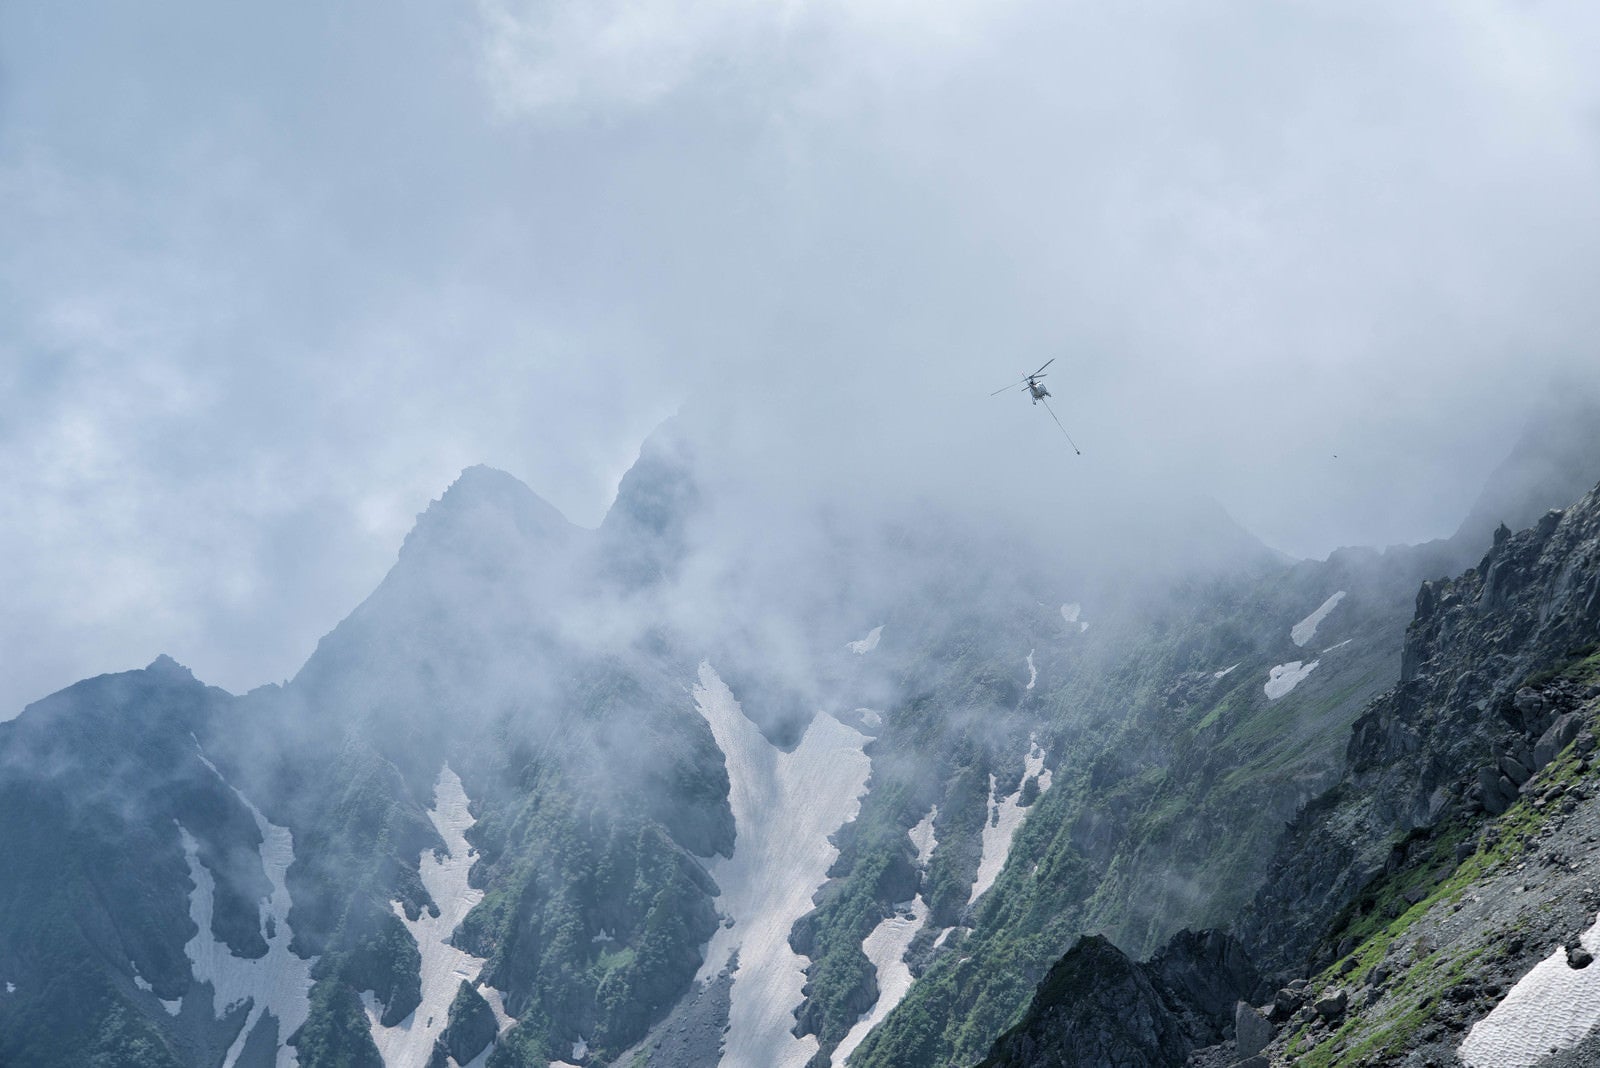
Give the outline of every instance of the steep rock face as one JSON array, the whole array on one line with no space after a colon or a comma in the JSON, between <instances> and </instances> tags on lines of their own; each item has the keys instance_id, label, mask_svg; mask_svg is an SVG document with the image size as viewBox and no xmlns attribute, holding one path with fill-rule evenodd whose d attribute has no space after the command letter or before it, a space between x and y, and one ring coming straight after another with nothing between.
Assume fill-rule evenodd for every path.
<instances>
[{"instance_id":1,"label":"steep rock face","mask_svg":"<svg viewBox=\"0 0 1600 1068\"><path fill-rule=\"evenodd\" d=\"M1275 852L1285 824L1310 801L1302 823L1337 805L1335 797L1312 801L1340 779L1354 721L1401 674L1406 632L1419 584L1480 558L1490 539L1465 526L1453 539L1389 551L1341 550L1324 563L1278 567L1202 585L1193 577L1156 611L1125 613L1111 643L1121 662L1070 660L1064 666L1078 677L1069 689L1038 682L1056 704L1051 745L1059 763L1056 786L1020 843L1035 878L1002 880L994 893L1004 904L998 929L979 922L967 937L946 936L943 953L913 958L924 970L905 1002L851 1060L856 1065L942 1064L974 1055L962 1041L1006 1019L994 1009L1012 997L1010 978L1043 975L1035 954L1082 930L1106 930L1120 945L1147 950L1180 925L1228 924L1268 877L1327 885L1347 877L1355 886L1386 861L1387 842L1360 861L1336 837L1310 853L1283 862ZM1331 915L1290 900L1264 922L1280 928L1257 943L1270 962L1283 959L1281 928L1315 930ZM1519 488L1505 472L1484 493L1484 508L1560 504L1543 482ZM1298 684L1275 695L1262 679L1300 660ZM1533 428L1519 450L1542 456L1545 426ZM1578 422L1578 439L1592 445L1592 424ZM1102 621L1090 635L1104 641L1112 631ZM1421 807L1440 803L1429 789ZM1049 828L1055 840L1034 837Z\"/></svg>"},{"instance_id":2,"label":"steep rock face","mask_svg":"<svg viewBox=\"0 0 1600 1068\"><path fill-rule=\"evenodd\" d=\"M922 883L933 914L908 956L917 980L898 1007L852 1054L851 1065L892 1067L974 1062L1022 1012L1034 987L1084 932L1099 931L1130 952L1153 953L1182 928L1226 923L1267 876L1277 838L1296 809L1337 778L1351 721L1396 673L1412 593L1396 593L1397 576L1412 592L1432 557L1399 549L1385 554L1344 550L1322 563L1258 562L1259 570L1194 576L1157 596L1086 597L1067 635L1053 604L1036 626L1008 640L1019 651L1007 696L1034 725L1054 778L1012 843L1009 857L993 887L975 902L945 891L945 883L969 889L979 860L964 820L987 823L988 777L953 778L939 802L939 843ZM1286 695L1275 696L1266 689L1272 666L1308 656L1296 629L1322 663ZM882 916L843 894L822 903L824 917L860 917L856 944ZM947 706L958 717L962 692L949 683L907 720ZM874 785L859 822L896 797ZM918 812L904 797L896 802L900 840ZM1006 678L1003 660L984 660L975 677ZM1015 790L1019 771L1005 765L998 792ZM1314 627L1305 622L1331 603ZM1093 611L1090 630L1077 626Z\"/></svg>"},{"instance_id":3,"label":"steep rock face","mask_svg":"<svg viewBox=\"0 0 1600 1068\"><path fill-rule=\"evenodd\" d=\"M1182 1025L1183 1009L1131 987L1127 962L1101 961L1105 974L1072 991L1070 1012L1040 991L1027 1018L994 1049L994 1063L1155 1063L1221 1063L1262 1054L1278 1065L1312 1054L1334 1064L1397 1063L1406 1056L1454 1065L1463 1034L1558 940L1573 948L1596 903L1586 888L1596 872L1580 860L1600 815L1581 779L1589 772L1600 667L1600 489L1517 535L1501 527L1487 556L1458 580L1423 583L1407 633L1400 683L1368 706L1351 728L1341 780L1299 814L1241 931L1281 976L1322 973L1278 992L1261 1011L1242 1004L1231 1022L1181 1053L1162 1045ZM1571 982L1542 980L1550 996L1530 977L1490 1025L1460 1050L1470 1065L1510 1064L1519 1049L1533 1058L1584 1035L1572 1028ZM1134 1033L1107 1024L1112 1008L1095 1008L1106 997L1140 1006ZM1251 995L1202 972L1195 977L1201 995L1216 1001ZM1581 950L1569 950L1562 968L1588 963ZM1194 1052L1226 1035L1226 1047Z\"/></svg>"},{"instance_id":4,"label":"steep rock face","mask_svg":"<svg viewBox=\"0 0 1600 1068\"><path fill-rule=\"evenodd\" d=\"M1347 752L1347 771L1337 787L1303 812L1292 827L1275 866L1276 874L1241 928L1256 957L1274 966L1285 966L1306 956L1324 923L1386 866L1392 836L1436 824L1453 813L1481 809L1502 812L1536 768L1542 740L1546 760L1570 721L1545 740L1565 709L1558 699L1532 693L1517 695L1531 674L1592 645L1600 635L1600 494L1597 490L1564 511L1549 512L1532 527L1514 535L1503 528L1482 563L1455 580L1425 583L1417 597L1415 618L1408 629L1400 684L1371 705L1354 725Z\"/></svg>"},{"instance_id":5,"label":"steep rock face","mask_svg":"<svg viewBox=\"0 0 1600 1068\"><path fill-rule=\"evenodd\" d=\"M1418 1063L1479 1068L1565 1068L1593 1063L1600 1040L1600 974L1589 970L1600 941L1595 886L1600 870L1592 845L1600 833L1600 797L1593 758L1600 724L1600 655L1600 651L1540 666L1517 695L1521 705L1543 700L1568 709L1557 722L1579 723L1578 732L1527 778L1504 807L1468 803L1431 827L1414 829L1391 847L1383 869L1330 923L1318 953L1302 967L1309 977L1275 998L1273 1020L1278 1025L1266 1052L1275 1064L1307 1060L1334 1065ZM1328 1017L1314 1008L1343 991L1344 1006Z\"/></svg>"}]
</instances>

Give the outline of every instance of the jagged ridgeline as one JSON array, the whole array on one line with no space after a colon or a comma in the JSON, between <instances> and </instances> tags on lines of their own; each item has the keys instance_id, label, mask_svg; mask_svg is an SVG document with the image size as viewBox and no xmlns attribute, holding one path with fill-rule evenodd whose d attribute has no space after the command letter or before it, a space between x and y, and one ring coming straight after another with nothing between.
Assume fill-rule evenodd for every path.
<instances>
[{"instance_id":1,"label":"jagged ridgeline","mask_svg":"<svg viewBox=\"0 0 1600 1068\"><path fill-rule=\"evenodd\" d=\"M1287 562L1205 506L1169 515L1174 567L1159 542L1120 571L1068 554L1025 557L1024 544L929 512L887 523L794 514L729 536L725 502L699 479L693 452L670 431L649 443L598 530L576 528L508 474L471 468L423 514L380 587L326 638L293 681L237 697L206 687L172 661L78 683L1 725L0 1065L756 1066L973 1064L1024 1014L1042 979L1072 989L1083 969L1055 967L1085 931L1107 936L1103 958L1148 996L1193 1007L1185 1042L1214 1034L1223 1010L1194 992L1228 951L1175 934L1228 923L1270 877L1284 825L1341 777L1351 725L1397 678L1419 583L1463 569L1483 553L1472 530L1428 546ZM1119 966L1165 946L1166 971Z\"/></svg>"}]
</instances>

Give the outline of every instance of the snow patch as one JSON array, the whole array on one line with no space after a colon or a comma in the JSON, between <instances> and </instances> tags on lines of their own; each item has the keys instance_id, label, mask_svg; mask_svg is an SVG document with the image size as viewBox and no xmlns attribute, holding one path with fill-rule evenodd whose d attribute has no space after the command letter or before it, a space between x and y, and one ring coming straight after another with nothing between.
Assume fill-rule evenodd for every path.
<instances>
[{"instance_id":1,"label":"snow patch","mask_svg":"<svg viewBox=\"0 0 1600 1068\"><path fill-rule=\"evenodd\" d=\"M154 988L136 969L133 974L133 981L135 986L142 991L147 992L153 992Z\"/></svg>"},{"instance_id":2,"label":"snow patch","mask_svg":"<svg viewBox=\"0 0 1600 1068\"><path fill-rule=\"evenodd\" d=\"M1350 644L1355 639L1346 639L1342 641L1322 650L1322 654L1330 653Z\"/></svg>"},{"instance_id":3,"label":"snow patch","mask_svg":"<svg viewBox=\"0 0 1600 1068\"><path fill-rule=\"evenodd\" d=\"M863 942L862 950L875 969L880 996L871 1009L861 1015L833 1053L831 1065L842 1065L872 1030L903 1000L911 985L913 978L904 958L914 938L924 925L929 914L929 907L919 894L914 900L896 905L892 914L878 925ZM938 815L936 805L907 834L916 848L918 868L925 868L937 844L933 824Z\"/></svg>"},{"instance_id":4,"label":"snow patch","mask_svg":"<svg viewBox=\"0 0 1600 1068\"><path fill-rule=\"evenodd\" d=\"M1025 773L1017 791L1002 800L995 795L996 778L990 774L990 814L982 830L982 853L977 874L969 896L969 905L991 887L1004 867L1014 836L1027 817L1030 809L1020 806L1021 791L1028 778L1037 776L1040 795L1050 788L1052 773L1044 767L1044 754L1030 735L1029 751L1025 759Z\"/></svg>"},{"instance_id":5,"label":"snow patch","mask_svg":"<svg viewBox=\"0 0 1600 1068\"><path fill-rule=\"evenodd\" d=\"M261 837L260 860L270 886L269 896L262 901L262 935L268 946L265 956L255 959L238 958L214 936L211 926L215 903L215 879L199 860L199 845L185 827L177 826L194 887L189 895L190 915L199 931L183 946L196 982L212 984L214 1016L220 1020L231 1007L250 1002L246 1021L225 1056L221 1068L233 1068L249 1036L267 1011L278 1019L279 1046L275 1061L277 1068L298 1068L298 1057L286 1040L306 1021L310 1006L311 971L316 958L304 959L289 951L292 933L287 919L293 902L286 883L286 872L295 860L291 831L268 822L256 806L225 781L218 769L201 753L200 758L249 811ZM168 1014L177 1015L182 1001L162 1003Z\"/></svg>"},{"instance_id":6,"label":"snow patch","mask_svg":"<svg viewBox=\"0 0 1600 1068\"><path fill-rule=\"evenodd\" d=\"M1034 650L1030 650L1026 658L1026 664L1030 673L1030 677L1025 689L1029 691L1033 690L1036 683L1038 674L1034 661Z\"/></svg>"},{"instance_id":7,"label":"snow patch","mask_svg":"<svg viewBox=\"0 0 1600 1068\"><path fill-rule=\"evenodd\" d=\"M847 649L858 655L864 655L877 647L884 627L880 625L870 630L866 636L861 639L847 643Z\"/></svg>"},{"instance_id":8,"label":"snow patch","mask_svg":"<svg viewBox=\"0 0 1600 1068\"><path fill-rule=\"evenodd\" d=\"M383 1006L370 990L361 994L372 1037L387 1068L425 1068L437 1039L447 1025L448 1010L462 982L475 983L486 961L448 943L460 922L482 898L484 891L470 887L467 879L475 856L464 835L476 821L470 814L468 798L458 776L445 763L435 784L434 806L427 815L447 846L443 857L436 850L424 851L419 858L419 874L424 887L440 912L434 917L424 908L416 920L408 919L399 901L391 902L392 910L416 941L421 957L421 1002L414 1012L390 1028L381 1024ZM501 1034L515 1021L506 1014L500 992L486 985L477 987L491 1007Z\"/></svg>"},{"instance_id":9,"label":"snow patch","mask_svg":"<svg viewBox=\"0 0 1600 1068\"><path fill-rule=\"evenodd\" d=\"M938 815L938 805L933 805L924 817L907 833L917 850L917 864L919 868L925 868L931 859L932 854L937 845L934 824Z\"/></svg>"},{"instance_id":10,"label":"snow patch","mask_svg":"<svg viewBox=\"0 0 1600 1068\"><path fill-rule=\"evenodd\" d=\"M15 993L17 988L14 982L8 981L5 984L5 991L8 995Z\"/></svg>"},{"instance_id":11,"label":"snow patch","mask_svg":"<svg viewBox=\"0 0 1600 1068\"><path fill-rule=\"evenodd\" d=\"M1565 947L1558 946L1517 983L1488 1015L1473 1025L1459 1050L1460 1059L1472 1068L1528 1068L1557 1050L1572 1049L1600 1023L1600 970L1593 965L1580 970L1569 967ZM1593 954L1600 955L1600 915L1594 924L1580 936L1581 944Z\"/></svg>"},{"instance_id":12,"label":"snow patch","mask_svg":"<svg viewBox=\"0 0 1600 1068\"><path fill-rule=\"evenodd\" d=\"M1060 608L1060 612L1065 622L1069 624L1079 622L1081 611L1081 605L1077 603L1072 603L1068 604L1063 604Z\"/></svg>"},{"instance_id":13,"label":"snow patch","mask_svg":"<svg viewBox=\"0 0 1600 1068\"><path fill-rule=\"evenodd\" d=\"M711 982L738 953L722 1062L730 1067L801 1068L819 1048L815 1036L795 1037L793 1012L803 999L805 960L789 947L788 934L794 922L812 908L812 897L838 853L827 837L856 817L871 767L863 749L867 737L827 715L815 716L796 750L784 754L763 737L709 663L702 663L693 696L726 760L736 835L732 858L714 858L707 867L721 889L718 910L733 921L717 930L707 947L698 981Z\"/></svg>"},{"instance_id":14,"label":"snow patch","mask_svg":"<svg viewBox=\"0 0 1600 1068\"><path fill-rule=\"evenodd\" d=\"M571 1057L574 1062L580 1062L587 1056L588 1050L588 1046L584 1037L580 1034L579 1039L572 1045Z\"/></svg>"},{"instance_id":15,"label":"snow patch","mask_svg":"<svg viewBox=\"0 0 1600 1068\"><path fill-rule=\"evenodd\" d=\"M1346 595L1346 591L1340 590L1333 594L1313 612L1292 627L1290 633L1291 638L1297 646L1303 647L1312 640L1319 625Z\"/></svg>"},{"instance_id":16,"label":"snow patch","mask_svg":"<svg viewBox=\"0 0 1600 1068\"><path fill-rule=\"evenodd\" d=\"M286 1039L308 1016L311 962L289 952L290 933L286 920L289 902L282 875L292 857L292 844L287 847L288 859L276 864L279 844L267 836L261 848L263 862L274 888L267 909L273 936L268 939L268 953L258 960L235 957L229 947L215 938L211 928L215 904L215 879L199 860L199 844L185 827L179 824L180 838L194 887L189 894L190 917L199 930L184 946L195 982L212 984L214 1016L219 1020L232 1008L250 1003L246 1020L223 1059L223 1068L233 1068L260 1017L269 1010L279 1019L279 1035ZM278 1068L299 1065L293 1048L281 1043L275 1060ZM286 828L271 828L288 837Z\"/></svg>"},{"instance_id":17,"label":"snow patch","mask_svg":"<svg viewBox=\"0 0 1600 1068\"><path fill-rule=\"evenodd\" d=\"M1268 699L1275 700L1288 694L1318 666L1321 660L1315 660L1304 664L1300 661L1294 661L1272 667L1269 671L1269 678L1263 687Z\"/></svg>"},{"instance_id":18,"label":"snow patch","mask_svg":"<svg viewBox=\"0 0 1600 1068\"><path fill-rule=\"evenodd\" d=\"M831 1065L843 1065L868 1034L901 1002L909 990L914 977L904 959L913 939L926 921L929 911L927 904L919 897L914 900L896 905L893 915L881 922L863 942L862 950L875 969L879 991L878 999L871 1009L860 1016L834 1052Z\"/></svg>"},{"instance_id":19,"label":"snow patch","mask_svg":"<svg viewBox=\"0 0 1600 1068\"><path fill-rule=\"evenodd\" d=\"M1239 667L1241 662L1224 669L1220 670L1213 673L1213 678L1219 680L1223 678Z\"/></svg>"}]
</instances>

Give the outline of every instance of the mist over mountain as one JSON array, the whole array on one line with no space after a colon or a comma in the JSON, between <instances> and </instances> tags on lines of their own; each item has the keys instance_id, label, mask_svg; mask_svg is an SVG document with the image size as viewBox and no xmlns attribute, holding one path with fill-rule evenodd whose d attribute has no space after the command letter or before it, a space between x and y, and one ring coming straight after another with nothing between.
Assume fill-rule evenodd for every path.
<instances>
[{"instance_id":1,"label":"mist over mountain","mask_svg":"<svg viewBox=\"0 0 1600 1068\"><path fill-rule=\"evenodd\" d=\"M784 500L772 485L740 485L691 419L673 420L647 442L598 527L579 527L509 473L470 466L418 518L389 573L287 681L236 697L204 685L171 659L71 686L0 726L1 847L12 872L0 881L0 1062L36 1065L706 1066L1184 1063L1250 1056L1235 1003L1295 978L1302 1008L1365 935L1340 936L1420 850L1411 841L1457 841L1473 821L1518 818L1536 776L1583 736L1586 667L1600 632L1589 496L1599 466L1591 410L1579 404L1535 420L1451 539L1295 561L1268 548L1205 499L1091 515L1057 538L921 503ZM1261 1015L1290 1060L1322 1040L1316 1014L1273 1016ZM1383 1034L1398 1057L1418 1043L1350 1009L1347 1022ZM1527 534L1480 530L1491 515L1537 521ZM1132 997L1146 1022L1105 1030ZM1521 696L1538 672L1550 697ZM1483 747L1508 755L1479 773Z\"/></svg>"},{"instance_id":2,"label":"mist over mountain","mask_svg":"<svg viewBox=\"0 0 1600 1068\"><path fill-rule=\"evenodd\" d=\"M1180 10L1065 6L1047 1L752 5L726 0L485 0L437 5L293 0L247 13L184 0L137 12L118 0L14 0L0 11L0 283L0 583L13 610L0 615L0 716L102 670L172 655L232 693L293 676L325 634L380 583L417 514L464 468L482 463L516 475L582 528L599 525L650 429L679 411L717 440L696 463L737 475L752 511L836 504L903 514L912 500L1048 542L1195 496L1213 499L1260 540L1295 557L1323 558L1336 546L1415 543L1450 535L1534 408L1548 397L1594 389L1599 159L1591 132L1600 79L1586 45L1600 28L1590 4L1341 4L1322 0L1270 12L1214 0ZM986 396L1049 361L1050 402L1084 455L1020 392Z\"/></svg>"},{"instance_id":3,"label":"mist over mountain","mask_svg":"<svg viewBox=\"0 0 1600 1068\"><path fill-rule=\"evenodd\" d=\"M456 3L7 0L0 27L0 1068L1132 1068L1570 1068L1600 1064L1600 790L1599 550L1600 7L1578 1L1061 4L1052 0L464 0Z\"/></svg>"}]
</instances>

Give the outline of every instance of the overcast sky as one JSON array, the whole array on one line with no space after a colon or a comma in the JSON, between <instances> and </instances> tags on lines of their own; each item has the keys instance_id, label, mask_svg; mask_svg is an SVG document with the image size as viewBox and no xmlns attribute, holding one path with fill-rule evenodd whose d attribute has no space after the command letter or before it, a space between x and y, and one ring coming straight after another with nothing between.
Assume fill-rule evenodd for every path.
<instances>
[{"instance_id":1,"label":"overcast sky","mask_svg":"<svg viewBox=\"0 0 1600 1068\"><path fill-rule=\"evenodd\" d=\"M273 4L12 0L0 9L0 715L77 678L172 655L234 691L286 677L385 572L414 516L469 463L508 469L582 524L597 522L644 435L675 411L719 429L730 459L797 493L847 483L865 498L892 486L980 512L1004 501L1047 531L1121 487L1143 502L1176 492L1213 497L1268 543L1301 556L1449 534L1537 401L1600 376L1600 63L1600 13L1590 3L1362 2L1068 3L1057 0L289 0ZM1041 409L989 392L1049 359L1057 409L1085 453L1075 458Z\"/></svg>"}]
</instances>

